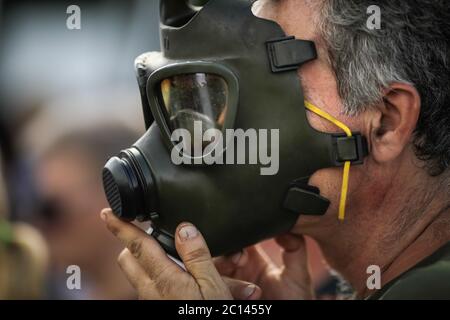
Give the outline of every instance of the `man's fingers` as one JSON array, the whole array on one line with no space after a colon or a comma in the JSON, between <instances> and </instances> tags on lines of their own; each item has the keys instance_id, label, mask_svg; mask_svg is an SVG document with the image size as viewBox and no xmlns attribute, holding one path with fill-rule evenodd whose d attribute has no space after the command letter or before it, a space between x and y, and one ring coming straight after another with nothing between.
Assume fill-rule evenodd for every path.
<instances>
[{"instance_id":1,"label":"man's fingers","mask_svg":"<svg viewBox=\"0 0 450 320\"><path fill-rule=\"evenodd\" d=\"M160 297L155 289L153 284L147 274L139 263L136 259L131 253L128 249L124 249L121 253L118 258L118 263L123 272L130 283L138 292L142 292L144 290L148 293L152 293L151 299L160 299Z\"/></svg>"},{"instance_id":2,"label":"man's fingers","mask_svg":"<svg viewBox=\"0 0 450 320\"><path fill-rule=\"evenodd\" d=\"M285 251L289 252L293 252L298 250L299 248L304 246L304 240L303 236L300 236L289 233L278 236L275 239L278 245L282 247Z\"/></svg>"},{"instance_id":3,"label":"man's fingers","mask_svg":"<svg viewBox=\"0 0 450 320\"><path fill-rule=\"evenodd\" d=\"M117 260L120 267L125 274L128 280L132 285L136 289L138 289L139 284L142 283L143 279L149 278L147 274L142 267L130 252L128 249L124 249L120 254Z\"/></svg>"},{"instance_id":4,"label":"man's fingers","mask_svg":"<svg viewBox=\"0 0 450 320\"><path fill-rule=\"evenodd\" d=\"M290 269L295 271L299 271L304 270L307 266L307 257L306 242L304 237L290 234L285 235L281 236L276 239L279 245L284 249L283 256L283 261L286 269Z\"/></svg>"},{"instance_id":5,"label":"man's fingers","mask_svg":"<svg viewBox=\"0 0 450 320\"><path fill-rule=\"evenodd\" d=\"M239 300L257 300L261 298L262 292L261 288L260 288L254 284L247 282L226 277L222 277L224 281L228 287L234 299Z\"/></svg>"},{"instance_id":6,"label":"man's fingers","mask_svg":"<svg viewBox=\"0 0 450 320\"><path fill-rule=\"evenodd\" d=\"M177 251L187 270L193 277L199 285L205 299L223 298L228 291L229 298L232 298L229 291L215 267L209 250L203 237L197 229L192 224L186 223L182 223L176 230L175 242ZM218 292L222 295L217 296Z\"/></svg>"},{"instance_id":7,"label":"man's fingers","mask_svg":"<svg viewBox=\"0 0 450 320\"><path fill-rule=\"evenodd\" d=\"M214 259L214 263L219 273L224 276L232 276L239 268L243 267L247 264L248 260L248 254L246 250L242 250L234 254L225 256L218 257Z\"/></svg>"},{"instance_id":8,"label":"man's fingers","mask_svg":"<svg viewBox=\"0 0 450 320\"><path fill-rule=\"evenodd\" d=\"M221 257L216 259L215 263L220 273L225 276L257 283L262 274L263 274L272 268L276 267L270 258L266 255L264 251L258 244L244 249L242 255L234 255L227 257Z\"/></svg>"},{"instance_id":9,"label":"man's fingers","mask_svg":"<svg viewBox=\"0 0 450 320\"><path fill-rule=\"evenodd\" d=\"M283 247L284 251L282 255L282 259L285 267L283 274L302 287L306 287L310 286L311 279L310 278L310 274L308 268L308 259L307 255L306 242L304 237L290 234L285 235L281 236L276 239L279 245Z\"/></svg>"},{"instance_id":10,"label":"man's fingers","mask_svg":"<svg viewBox=\"0 0 450 320\"><path fill-rule=\"evenodd\" d=\"M165 252L158 243L158 242L142 230L130 223L125 222L115 217L111 210L106 209L101 212L101 218L105 221L108 228L127 248L132 255L139 263L151 279L155 281L159 278L172 272L176 272L181 270L175 263L168 258Z\"/></svg>"}]
</instances>

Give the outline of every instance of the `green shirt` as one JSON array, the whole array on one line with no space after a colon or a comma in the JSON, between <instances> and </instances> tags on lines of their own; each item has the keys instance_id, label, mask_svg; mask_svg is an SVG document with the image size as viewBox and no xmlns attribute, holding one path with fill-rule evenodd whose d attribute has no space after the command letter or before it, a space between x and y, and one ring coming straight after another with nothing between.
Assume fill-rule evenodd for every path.
<instances>
[{"instance_id":1,"label":"green shirt","mask_svg":"<svg viewBox=\"0 0 450 320\"><path fill-rule=\"evenodd\" d=\"M449 242L427 258L386 285L367 299L371 300L450 300L450 242Z\"/></svg>"}]
</instances>

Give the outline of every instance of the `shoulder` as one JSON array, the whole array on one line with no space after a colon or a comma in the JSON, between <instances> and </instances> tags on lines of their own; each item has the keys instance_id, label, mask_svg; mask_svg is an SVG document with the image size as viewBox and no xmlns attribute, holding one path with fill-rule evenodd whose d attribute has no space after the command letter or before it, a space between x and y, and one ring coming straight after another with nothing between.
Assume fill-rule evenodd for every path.
<instances>
[{"instance_id":1,"label":"shoulder","mask_svg":"<svg viewBox=\"0 0 450 320\"><path fill-rule=\"evenodd\" d=\"M392 282L380 297L379 299L385 300L408 299L418 299L441 300L450 300L450 259L441 259L430 264L412 269Z\"/></svg>"}]
</instances>

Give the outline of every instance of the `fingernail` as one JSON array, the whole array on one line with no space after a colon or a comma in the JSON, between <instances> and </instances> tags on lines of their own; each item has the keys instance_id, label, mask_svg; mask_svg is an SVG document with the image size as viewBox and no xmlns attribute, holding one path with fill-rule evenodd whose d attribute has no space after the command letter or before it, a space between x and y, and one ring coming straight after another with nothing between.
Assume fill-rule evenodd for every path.
<instances>
[{"instance_id":1,"label":"fingernail","mask_svg":"<svg viewBox=\"0 0 450 320\"><path fill-rule=\"evenodd\" d=\"M184 225L179 231L179 233L180 239L184 241L189 240L195 238L198 234L198 232L196 228L192 225Z\"/></svg>"},{"instance_id":2,"label":"fingernail","mask_svg":"<svg viewBox=\"0 0 450 320\"><path fill-rule=\"evenodd\" d=\"M102 210L100 215L102 220L105 221L107 220L107 214L108 210L104 209L106 210Z\"/></svg>"},{"instance_id":3,"label":"fingernail","mask_svg":"<svg viewBox=\"0 0 450 320\"><path fill-rule=\"evenodd\" d=\"M243 289L243 294L246 299L250 297L251 297L251 296L255 291L256 290L256 286L252 284L249 285Z\"/></svg>"},{"instance_id":4,"label":"fingernail","mask_svg":"<svg viewBox=\"0 0 450 320\"><path fill-rule=\"evenodd\" d=\"M236 266L238 264L240 259L242 256L242 252L237 252L239 253L234 253L236 254L232 255L231 260Z\"/></svg>"}]
</instances>

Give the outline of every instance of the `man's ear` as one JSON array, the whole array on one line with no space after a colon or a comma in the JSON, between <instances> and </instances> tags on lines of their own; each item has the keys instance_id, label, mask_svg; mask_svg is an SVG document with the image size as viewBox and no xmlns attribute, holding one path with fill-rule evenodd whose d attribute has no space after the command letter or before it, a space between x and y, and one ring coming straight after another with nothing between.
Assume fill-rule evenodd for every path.
<instances>
[{"instance_id":1,"label":"man's ear","mask_svg":"<svg viewBox=\"0 0 450 320\"><path fill-rule=\"evenodd\" d=\"M370 142L371 148L371 153L375 161L381 163L390 162L399 156L410 143L419 118L421 106L421 99L419 94L415 87L411 85L398 83L393 83L386 92L383 98L383 102L379 104L378 115L371 122Z\"/></svg>"}]
</instances>

